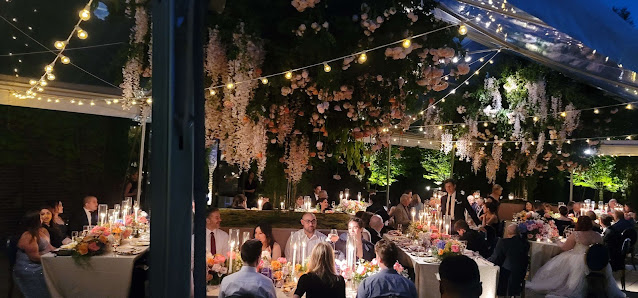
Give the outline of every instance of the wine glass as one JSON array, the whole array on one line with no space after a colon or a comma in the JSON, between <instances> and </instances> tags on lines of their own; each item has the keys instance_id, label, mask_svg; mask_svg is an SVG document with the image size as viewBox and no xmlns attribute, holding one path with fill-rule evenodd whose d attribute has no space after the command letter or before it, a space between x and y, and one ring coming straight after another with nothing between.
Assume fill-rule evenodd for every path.
<instances>
[{"instance_id":1,"label":"wine glass","mask_svg":"<svg viewBox=\"0 0 638 298\"><path fill-rule=\"evenodd\" d=\"M328 236L331 241L332 245L333 245L333 249L335 248L335 244L336 243L332 242L332 238L334 237L338 237L338 233L336 229L331 229L331 230Z\"/></svg>"},{"instance_id":2,"label":"wine glass","mask_svg":"<svg viewBox=\"0 0 638 298\"><path fill-rule=\"evenodd\" d=\"M403 231L402 227L403 228L402 224L397 224L397 229L399 232L399 234L402 234L402 229Z\"/></svg>"},{"instance_id":3,"label":"wine glass","mask_svg":"<svg viewBox=\"0 0 638 298\"><path fill-rule=\"evenodd\" d=\"M332 201L331 204L332 209L334 210L336 206L336 202L334 201Z\"/></svg>"},{"instance_id":4,"label":"wine glass","mask_svg":"<svg viewBox=\"0 0 638 298\"><path fill-rule=\"evenodd\" d=\"M72 231L72 241L77 242L79 241L79 232L77 231Z\"/></svg>"}]
</instances>

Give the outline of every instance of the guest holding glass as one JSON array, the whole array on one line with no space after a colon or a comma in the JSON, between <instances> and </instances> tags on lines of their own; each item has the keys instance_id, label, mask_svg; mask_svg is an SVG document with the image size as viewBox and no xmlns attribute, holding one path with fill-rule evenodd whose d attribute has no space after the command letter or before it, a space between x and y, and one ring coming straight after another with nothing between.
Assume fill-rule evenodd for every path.
<instances>
[{"instance_id":1,"label":"guest holding glass","mask_svg":"<svg viewBox=\"0 0 638 298\"><path fill-rule=\"evenodd\" d=\"M341 260L346 258L348 236L351 236L354 240L355 249L355 253L356 259L362 259L367 261L371 261L375 257L374 246L371 242L363 238L362 232L363 228L361 219L353 216L348 223L348 234L344 233L340 236L338 238L333 236L333 238L329 240L335 243L335 249L339 252Z\"/></svg>"},{"instance_id":2,"label":"guest holding glass","mask_svg":"<svg viewBox=\"0 0 638 298\"><path fill-rule=\"evenodd\" d=\"M276 298L276 292L272 280L258 272L256 269L259 263L262 249L262 243L256 239L250 239L241 246L241 257L243 261L243 267L237 272L226 276L222 281L220 287L219 298L230 297L246 297L269 298Z\"/></svg>"},{"instance_id":3,"label":"guest holding glass","mask_svg":"<svg viewBox=\"0 0 638 298\"><path fill-rule=\"evenodd\" d=\"M234 196L231 206L232 209L247 209L247 197L242 194L238 194Z\"/></svg>"},{"instance_id":4,"label":"guest holding glass","mask_svg":"<svg viewBox=\"0 0 638 298\"><path fill-rule=\"evenodd\" d=\"M276 242L275 242L272 231L272 228L270 224L266 222L262 222L256 226L253 232L253 238L259 240L262 244L262 252L267 251L269 255L271 260L276 260L282 256L280 245Z\"/></svg>"},{"instance_id":5,"label":"guest holding glass","mask_svg":"<svg viewBox=\"0 0 638 298\"><path fill-rule=\"evenodd\" d=\"M413 282L397 273L393 268L398 259L399 249L394 243L385 239L381 239L374 247L380 270L375 274L368 277L361 282L358 288L356 298L387 297L395 297L410 298L417 297L417 293L416 288Z\"/></svg>"},{"instance_id":6,"label":"guest holding glass","mask_svg":"<svg viewBox=\"0 0 638 298\"><path fill-rule=\"evenodd\" d=\"M319 298L324 297L341 298L345 298L345 282L344 278L336 273L334 258L334 252L330 244L322 242L316 245L312 251L307 265L308 271L300 277L293 298L299 298L306 295L306 298Z\"/></svg>"},{"instance_id":7,"label":"guest holding glass","mask_svg":"<svg viewBox=\"0 0 638 298\"><path fill-rule=\"evenodd\" d=\"M13 269L13 277L25 298L45 298L50 296L43 274L41 262L41 256L49 252L55 248L50 245L50 236L46 229L42 226L40 212L36 211L31 211L26 214L21 223L20 233L20 237L17 244L16 262Z\"/></svg>"}]
</instances>

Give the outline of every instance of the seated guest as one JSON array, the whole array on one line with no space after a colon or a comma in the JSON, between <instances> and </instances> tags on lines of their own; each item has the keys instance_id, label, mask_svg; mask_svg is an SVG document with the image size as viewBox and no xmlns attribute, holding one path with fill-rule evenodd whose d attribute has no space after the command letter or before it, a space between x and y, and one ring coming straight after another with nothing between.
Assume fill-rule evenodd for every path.
<instances>
[{"instance_id":1,"label":"seated guest","mask_svg":"<svg viewBox=\"0 0 638 298\"><path fill-rule=\"evenodd\" d=\"M613 217L615 222L612 226L615 230L621 232L621 233L625 230L630 228L634 228L634 226L630 221L625 219L625 215L623 211L621 211L617 210L613 212Z\"/></svg>"},{"instance_id":2,"label":"seated guest","mask_svg":"<svg viewBox=\"0 0 638 298\"><path fill-rule=\"evenodd\" d=\"M258 272L256 268L260 260L262 249L262 243L256 239L250 239L241 246L241 256L243 263L242 268L237 272L226 276L221 282L219 294L219 298L230 297L253 297L276 298L276 292L272 280Z\"/></svg>"},{"instance_id":3,"label":"seated guest","mask_svg":"<svg viewBox=\"0 0 638 298\"><path fill-rule=\"evenodd\" d=\"M322 186L317 184L317 185L314 186L313 190L313 194L310 196L311 200L311 204L312 206L316 205L319 200L321 194L322 188Z\"/></svg>"},{"instance_id":4,"label":"seated guest","mask_svg":"<svg viewBox=\"0 0 638 298\"><path fill-rule=\"evenodd\" d=\"M555 225L556 225L559 232L559 235L564 236L564 230L569 227L573 226L573 220L568 217L567 218L568 210L566 206L561 206L560 205L559 210L560 217L556 219L554 219Z\"/></svg>"},{"instance_id":5,"label":"seated guest","mask_svg":"<svg viewBox=\"0 0 638 298\"><path fill-rule=\"evenodd\" d=\"M568 216L571 215L573 216L574 214L574 207L576 203L577 202L571 201L569 202L568 202L567 206L566 206L568 210ZM578 215L580 215L579 213Z\"/></svg>"},{"instance_id":6,"label":"seated guest","mask_svg":"<svg viewBox=\"0 0 638 298\"><path fill-rule=\"evenodd\" d=\"M477 216L478 217L479 217L484 214L484 207L485 203L483 198L479 197L477 199L475 196L475 198L476 207L472 209L475 209L475 212Z\"/></svg>"},{"instance_id":7,"label":"seated guest","mask_svg":"<svg viewBox=\"0 0 638 298\"><path fill-rule=\"evenodd\" d=\"M367 261L371 261L375 256L374 249L374 245L370 242L364 239L362 235L362 220L356 217L352 217L348 223L348 234L344 233L340 236L330 240L335 243L335 249L340 253L341 259L346 259L346 253L348 236L354 237L355 242L355 255L357 259L363 259Z\"/></svg>"},{"instance_id":8,"label":"seated guest","mask_svg":"<svg viewBox=\"0 0 638 298\"><path fill-rule=\"evenodd\" d=\"M355 213L355 217L361 219L362 223L362 234L364 239L368 241L372 240L371 239L371 235L367 228L369 225L370 218L375 214L369 212L363 211L359 211Z\"/></svg>"},{"instance_id":9,"label":"seated guest","mask_svg":"<svg viewBox=\"0 0 638 298\"><path fill-rule=\"evenodd\" d=\"M262 199L263 201L262 210L273 210L273 205L268 197L263 197Z\"/></svg>"},{"instance_id":10,"label":"seated guest","mask_svg":"<svg viewBox=\"0 0 638 298\"><path fill-rule=\"evenodd\" d=\"M485 203L484 208L485 212L482 216L481 221L482 219L482 225L483 227L488 226L492 226L498 233L499 219L499 218L497 214L497 210L498 206L494 201L490 201Z\"/></svg>"},{"instance_id":11,"label":"seated guest","mask_svg":"<svg viewBox=\"0 0 638 298\"><path fill-rule=\"evenodd\" d=\"M628 220L634 224L636 223L635 214L634 209L628 204L627 204L623 206L623 210L625 217L626 220Z\"/></svg>"},{"instance_id":12,"label":"seated guest","mask_svg":"<svg viewBox=\"0 0 638 298\"><path fill-rule=\"evenodd\" d=\"M63 245L62 241L66 239L66 235L63 234L56 224L52 223L52 213L51 209L47 206L40 209L40 217L42 224L42 226L46 229L50 236L50 242L53 247L58 248Z\"/></svg>"},{"instance_id":13,"label":"seated guest","mask_svg":"<svg viewBox=\"0 0 638 298\"><path fill-rule=\"evenodd\" d=\"M64 210L62 202L59 200L51 200L46 202L46 206L50 206L49 207L52 211L53 218L52 219L52 225L56 225L63 235L67 235L68 229L67 223L61 218L60 214L63 214Z\"/></svg>"},{"instance_id":14,"label":"seated guest","mask_svg":"<svg viewBox=\"0 0 638 298\"><path fill-rule=\"evenodd\" d=\"M597 216L595 212L590 210L586 212L586 216L588 216L592 221L593 226L593 230L599 233L601 233L603 232L601 227L598 223L594 222L597 220Z\"/></svg>"},{"instance_id":15,"label":"seated guest","mask_svg":"<svg viewBox=\"0 0 638 298\"><path fill-rule=\"evenodd\" d=\"M71 231L83 231L83 226L92 226L97 225L98 221L97 215L98 201L95 196L86 196L83 200L83 206L82 210L74 215L69 224L69 235Z\"/></svg>"},{"instance_id":16,"label":"seated guest","mask_svg":"<svg viewBox=\"0 0 638 298\"><path fill-rule=\"evenodd\" d=\"M238 194L234 196L231 206L232 209L247 209L247 199L245 195L241 194Z\"/></svg>"},{"instance_id":17,"label":"seated guest","mask_svg":"<svg viewBox=\"0 0 638 298\"><path fill-rule=\"evenodd\" d=\"M384 198L380 196L372 196L371 201L372 199L372 203L371 205L367 207L366 211L369 212L380 215L383 220L384 223L388 221L390 217L387 212L387 210L385 204L386 203Z\"/></svg>"},{"instance_id":18,"label":"seated guest","mask_svg":"<svg viewBox=\"0 0 638 298\"><path fill-rule=\"evenodd\" d=\"M212 254L220 254L225 256L229 251L229 235L225 232L219 229L222 219L218 208L211 208L206 211L206 250Z\"/></svg>"},{"instance_id":19,"label":"seated guest","mask_svg":"<svg viewBox=\"0 0 638 298\"><path fill-rule=\"evenodd\" d=\"M622 270L624 265L624 260L625 256L623 256L622 251L622 246L623 238L620 231L615 230L612 226L612 217L604 213L601 217L601 226L604 228L603 239L604 244L606 245L609 251L610 255L610 264L613 272L614 271Z\"/></svg>"},{"instance_id":20,"label":"seated guest","mask_svg":"<svg viewBox=\"0 0 638 298\"><path fill-rule=\"evenodd\" d=\"M618 205L617 200L615 199L611 199L608 203L608 208L609 212L613 214L613 213Z\"/></svg>"},{"instance_id":21,"label":"seated guest","mask_svg":"<svg viewBox=\"0 0 638 298\"><path fill-rule=\"evenodd\" d=\"M327 197L325 198L319 198L319 202L318 200L320 210L317 210L321 213L331 213L332 209L329 203L329 201Z\"/></svg>"},{"instance_id":22,"label":"seated guest","mask_svg":"<svg viewBox=\"0 0 638 298\"><path fill-rule=\"evenodd\" d=\"M488 260L501 268L499 275L499 280L497 292L498 296L518 296L524 290L522 285L527 271L528 259L528 242L519 236L516 224L511 224L506 227L505 231L504 238L498 240L494 253L490 256Z\"/></svg>"},{"instance_id":23,"label":"seated guest","mask_svg":"<svg viewBox=\"0 0 638 298\"><path fill-rule=\"evenodd\" d=\"M374 214L370 219L370 221L369 226L365 229L367 229L371 236L370 241L371 243L375 244L380 240L381 240L383 236L387 231L387 227L383 225L383 220L380 215Z\"/></svg>"},{"instance_id":24,"label":"seated guest","mask_svg":"<svg viewBox=\"0 0 638 298\"><path fill-rule=\"evenodd\" d=\"M305 207L304 204L304 197L299 195L295 201L294 209L303 209Z\"/></svg>"},{"instance_id":25,"label":"seated guest","mask_svg":"<svg viewBox=\"0 0 638 298\"><path fill-rule=\"evenodd\" d=\"M321 297L345 298L345 282L344 278L336 273L334 258L334 252L330 244L322 242L316 245L312 251L307 266L307 272L300 277L293 298L299 298L304 296L307 298Z\"/></svg>"},{"instance_id":26,"label":"seated guest","mask_svg":"<svg viewBox=\"0 0 638 298\"><path fill-rule=\"evenodd\" d=\"M267 222L262 222L256 226L253 232L253 238L261 241L262 245L262 251L267 251L269 255L271 260L276 260L281 257L282 254L280 244L276 243L273 236L272 229L271 225Z\"/></svg>"},{"instance_id":27,"label":"seated guest","mask_svg":"<svg viewBox=\"0 0 638 298\"><path fill-rule=\"evenodd\" d=\"M303 228L291 234L291 235L287 242L285 249L285 257L289 260L293 260L293 245L294 241L299 241L306 243L305 252L304 256L309 256L313 249L316 244L325 241L326 235L316 230L317 220L314 214L310 213L306 213L302 216L301 223ZM302 247L298 247L296 256L296 260L301 260L302 256Z\"/></svg>"},{"instance_id":28,"label":"seated guest","mask_svg":"<svg viewBox=\"0 0 638 298\"><path fill-rule=\"evenodd\" d=\"M380 270L377 273L366 278L361 282L358 288L356 298L386 297L401 297L410 298L417 297L416 287L412 281L400 275L393 268L398 258L398 248L393 242L383 239L375 244L375 251Z\"/></svg>"},{"instance_id":29,"label":"seated guest","mask_svg":"<svg viewBox=\"0 0 638 298\"><path fill-rule=\"evenodd\" d=\"M440 286L441 298L478 298L482 293L482 285L480 279L480 274L476 262L468 257L463 255L445 257L439 266Z\"/></svg>"},{"instance_id":30,"label":"seated guest","mask_svg":"<svg viewBox=\"0 0 638 298\"><path fill-rule=\"evenodd\" d=\"M41 256L49 252L54 249L49 242L50 237L46 229L42 227L39 211L32 211L27 213L21 222L20 237L17 243L17 249L15 264L13 268L13 277L16 283L25 297L50 297L50 295L44 277L41 262Z\"/></svg>"},{"instance_id":31,"label":"seated guest","mask_svg":"<svg viewBox=\"0 0 638 298\"><path fill-rule=\"evenodd\" d=\"M423 202L421 200L420 196L417 194L413 194L412 197L410 205L410 208L415 208L417 214L421 212L423 210L424 206Z\"/></svg>"},{"instance_id":32,"label":"seated guest","mask_svg":"<svg viewBox=\"0 0 638 298\"><path fill-rule=\"evenodd\" d=\"M393 217L394 223L394 227L397 228L399 224L402 225L402 228L407 228L411 221L410 218L410 212L408 208L411 201L411 196L407 194L403 194L400 199L400 203L390 209L389 213L388 211L389 216Z\"/></svg>"},{"instance_id":33,"label":"seated guest","mask_svg":"<svg viewBox=\"0 0 638 298\"><path fill-rule=\"evenodd\" d=\"M534 211L534 207L532 203L528 201L528 202L525 203L525 211L528 212L532 212Z\"/></svg>"},{"instance_id":34,"label":"seated guest","mask_svg":"<svg viewBox=\"0 0 638 298\"><path fill-rule=\"evenodd\" d=\"M550 218L552 217L553 210L551 205L547 203L543 203L543 213L544 217L549 219Z\"/></svg>"},{"instance_id":35,"label":"seated guest","mask_svg":"<svg viewBox=\"0 0 638 298\"><path fill-rule=\"evenodd\" d=\"M543 217L545 214L544 208L543 204L539 202L535 202L534 205L535 212L539 214L540 217Z\"/></svg>"},{"instance_id":36,"label":"seated guest","mask_svg":"<svg viewBox=\"0 0 638 298\"><path fill-rule=\"evenodd\" d=\"M467 241L467 249L471 250L478 253L483 257L487 257L487 245L485 241L485 237L478 232L474 230L469 228L469 226L465 220L459 220L454 223L454 229L460 236L459 240Z\"/></svg>"}]
</instances>

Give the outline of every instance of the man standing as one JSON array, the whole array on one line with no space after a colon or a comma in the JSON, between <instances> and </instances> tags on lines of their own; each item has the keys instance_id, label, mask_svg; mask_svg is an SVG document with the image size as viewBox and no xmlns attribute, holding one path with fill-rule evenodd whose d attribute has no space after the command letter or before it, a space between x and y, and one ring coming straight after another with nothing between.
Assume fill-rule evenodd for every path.
<instances>
[{"instance_id":1,"label":"man standing","mask_svg":"<svg viewBox=\"0 0 638 298\"><path fill-rule=\"evenodd\" d=\"M72 231L82 231L84 226L92 226L97 225L97 217L98 201L95 196L86 196L83 200L83 210L75 214L73 218L70 221L68 232L69 236Z\"/></svg>"},{"instance_id":2,"label":"man standing","mask_svg":"<svg viewBox=\"0 0 638 298\"><path fill-rule=\"evenodd\" d=\"M316 205L320 198L320 194L322 190L322 189L321 185L315 185L313 191L313 193L311 197L311 205L314 206Z\"/></svg>"},{"instance_id":3,"label":"man standing","mask_svg":"<svg viewBox=\"0 0 638 298\"><path fill-rule=\"evenodd\" d=\"M380 270L375 274L363 280L360 285L357 291L357 298L380 297L401 297L410 298L417 297L417 292L414 283L408 279L400 275L393 269L394 265L397 261L398 255L398 248L393 242L383 239L375 245L375 251Z\"/></svg>"},{"instance_id":4,"label":"man standing","mask_svg":"<svg viewBox=\"0 0 638 298\"><path fill-rule=\"evenodd\" d=\"M256 239L252 239L245 242L241 247L241 257L243 262L243 266L239 271L224 278L220 286L219 298L230 297L248 297L271 298L276 298L276 292L272 280L258 272L256 268L258 265L262 250L262 242Z\"/></svg>"},{"instance_id":5,"label":"man standing","mask_svg":"<svg viewBox=\"0 0 638 298\"><path fill-rule=\"evenodd\" d=\"M296 260L301 260L302 256L303 245L300 243L305 243L305 256L306 258L310 257L310 254L317 243L325 241L326 235L317 231L316 230L317 221L315 215L311 213L306 213L302 216L301 223L304 228L293 233L291 235L287 242L285 250L285 255L288 260L292 260L294 249L294 243L298 243L297 249ZM300 242L293 242L298 240Z\"/></svg>"},{"instance_id":6,"label":"man standing","mask_svg":"<svg viewBox=\"0 0 638 298\"><path fill-rule=\"evenodd\" d=\"M206 211L206 250L212 254L220 254L225 256L229 251L229 235L225 232L219 229L221 221L222 221L219 210L218 208L212 208Z\"/></svg>"},{"instance_id":7,"label":"man standing","mask_svg":"<svg viewBox=\"0 0 638 298\"><path fill-rule=\"evenodd\" d=\"M475 225L480 226L481 222L478 218L475 211L472 208L466 198L464 198L456 193L456 183L453 179L449 179L444 182L444 186L447 194L441 198L441 210L442 214L446 215L450 215L452 219L452 226L454 223L454 221L458 220L465 219L465 212L467 211Z\"/></svg>"}]
</instances>

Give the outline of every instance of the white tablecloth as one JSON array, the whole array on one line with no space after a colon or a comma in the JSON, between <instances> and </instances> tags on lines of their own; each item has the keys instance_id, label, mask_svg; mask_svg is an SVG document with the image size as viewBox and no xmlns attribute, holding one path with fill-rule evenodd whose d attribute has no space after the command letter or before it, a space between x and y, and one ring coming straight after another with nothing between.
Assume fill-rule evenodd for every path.
<instances>
[{"instance_id":1,"label":"white tablecloth","mask_svg":"<svg viewBox=\"0 0 638 298\"><path fill-rule=\"evenodd\" d=\"M87 265L78 265L72 257L68 256L57 256L51 253L42 256L41 261L43 268L43 272L47 286L52 297L78 298L85 297L89 298L102 297L128 297L130 288L134 262L144 254L148 248L144 252L136 255L116 255L111 252L107 252L106 254L89 258Z\"/></svg>"},{"instance_id":2,"label":"white tablecloth","mask_svg":"<svg viewBox=\"0 0 638 298\"><path fill-rule=\"evenodd\" d=\"M438 298L441 297L439 289L439 282L436 276L439 270L439 263L427 263L422 258L414 256L410 254L401 248L399 252L399 262L405 267L413 268L415 273L415 284L419 298L432 297ZM499 267L480 257L474 258L478 266L483 289L482 298L491 298L496 297L496 292L498 283ZM392 240L393 236L384 235L384 238Z\"/></svg>"},{"instance_id":3,"label":"white tablecloth","mask_svg":"<svg viewBox=\"0 0 638 298\"><path fill-rule=\"evenodd\" d=\"M529 279L531 280L536 272L546 263L552 258L562 252L562 250L558 244L545 242L529 241L530 245L530 268Z\"/></svg>"}]
</instances>

